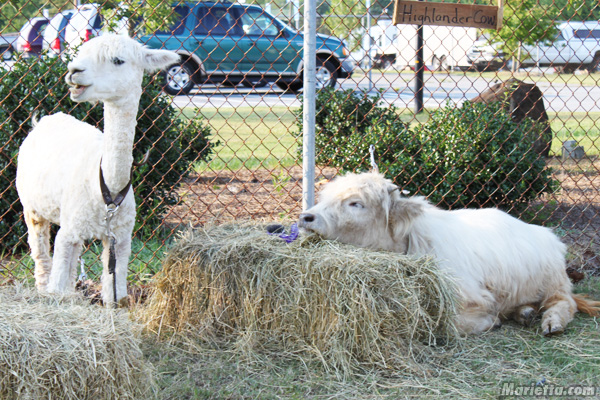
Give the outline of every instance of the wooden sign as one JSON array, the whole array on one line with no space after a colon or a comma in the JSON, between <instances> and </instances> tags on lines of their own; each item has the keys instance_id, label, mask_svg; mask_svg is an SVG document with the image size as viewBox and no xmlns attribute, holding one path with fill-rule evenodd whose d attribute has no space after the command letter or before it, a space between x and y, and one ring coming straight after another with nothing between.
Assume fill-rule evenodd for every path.
<instances>
[{"instance_id":1,"label":"wooden sign","mask_svg":"<svg viewBox=\"0 0 600 400\"><path fill-rule=\"evenodd\" d=\"M491 6L471 4L443 3L439 2L395 0L395 5L393 19L393 24L432 25L472 27L486 29L500 29L502 25L502 0L498 0L498 6Z\"/></svg>"}]
</instances>

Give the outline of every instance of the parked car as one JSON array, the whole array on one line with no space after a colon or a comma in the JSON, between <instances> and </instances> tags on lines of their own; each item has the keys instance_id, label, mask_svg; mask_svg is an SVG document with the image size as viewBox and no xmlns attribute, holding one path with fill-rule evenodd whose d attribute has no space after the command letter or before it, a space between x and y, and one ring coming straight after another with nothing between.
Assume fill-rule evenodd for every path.
<instances>
[{"instance_id":1,"label":"parked car","mask_svg":"<svg viewBox=\"0 0 600 400\"><path fill-rule=\"evenodd\" d=\"M102 25L102 18L100 13L98 4L93 3L91 4L86 4L79 7L75 10L68 23L65 30L65 41L70 48L74 48L94 37L99 35Z\"/></svg>"},{"instance_id":2,"label":"parked car","mask_svg":"<svg viewBox=\"0 0 600 400\"><path fill-rule=\"evenodd\" d=\"M61 12L55 15L50 21L44 31L43 38L43 50L47 50L49 56L58 56L65 50L65 31L70 19L76 10L66 10L68 11Z\"/></svg>"},{"instance_id":3,"label":"parked car","mask_svg":"<svg viewBox=\"0 0 600 400\"><path fill-rule=\"evenodd\" d=\"M19 35L15 33L16 34L8 34L0 35L0 60L5 61L12 59L14 54L17 40Z\"/></svg>"},{"instance_id":4,"label":"parked car","mask_svg":"<svg viewBox=\"0 0 600 400\"><path fill-rule=\"evenodd\" d=\"M490 40L488 36L484 34L479 37L473 44L466 54L468 62L470 63L472 68L478 71L495 71L505 66L506 62L504 52L500 48L500 43L490 43Z\"/></svg>"},{"instance_id":5,"label":"parked car","mask_svg":"<svg viewBox=\"0 0 600 400\"><path fill-rule=\"evenodd\" d=\"M31 19L27 22L24 25L21 29L17 41L17 51L23 53L25 57L32 56L39 56L42 50L43 36L43 32L49 21L46 17L37 17Z\"/></svg>"},{"instance_id":6,"label":"parked car","mask_svg":"<svg viewBox=\"0 0 600 400\"><path fill-rule=\"evenodd\" d=\"M303 48L303 35L256 5L208 2L190 2L177 5L174 9L176 20L169 29L144 36L140 40L150 48L160 48L172 50L181 55L181 62L167 68L164 91L172 95L189 93L195 85L207 82L252 85L261 86L271 81L284 90L297 91L302 88ZM347 46L339 39L317 34L317 87L335 86L337 80L350 77L354 68Z\"/></svg>"},{"instance_id":7,"label":"parked car","mask_svg":"<svg viewBox=\"0 0 600 400\"><path fill-rule=\"evenodd\" d=\"M558 33L553 43L549 44L540 43L533 46L524 46L530 58L523 63L524 65L553 66L565 71L573 71L579 68L587 68L591 71L598 71L600 67L600 21L588 21L586 22L576 21L558 23Z\"/></svg>"}]
</instances>

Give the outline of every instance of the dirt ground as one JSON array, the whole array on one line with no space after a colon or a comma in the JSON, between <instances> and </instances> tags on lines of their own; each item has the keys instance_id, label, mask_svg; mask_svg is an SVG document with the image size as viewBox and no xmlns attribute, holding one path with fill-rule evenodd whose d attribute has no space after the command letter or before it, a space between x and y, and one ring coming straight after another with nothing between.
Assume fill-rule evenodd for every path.
<instances>
[{"instance_id":1,"label":"dirt ground","mask_svg":"<svg viewBox=\"0 0 600 400\"><path fill-rule=\"evenodd\" d=\"M198 226L208 222L218 223L238 219L257 219L271 221L296 220L302 208L302 167L295 166L289 169L269 169L203 172L201 176L193 175L184 182L179 190L181 202L172 208L166 218L166 223ZM578 271L585 271L590 274L600 275L600 161L596 159L586 159L578 161L562 161L558 159L550 159L549 164L553 171L554 179L560 182L560 190L535 203L529 208L530 216L537 223L556 227L557 231L570 246L569 267ZM317 186L336 175L338 171L332 168L325 168L316 170Z\"/></svg>"}]
</instances>

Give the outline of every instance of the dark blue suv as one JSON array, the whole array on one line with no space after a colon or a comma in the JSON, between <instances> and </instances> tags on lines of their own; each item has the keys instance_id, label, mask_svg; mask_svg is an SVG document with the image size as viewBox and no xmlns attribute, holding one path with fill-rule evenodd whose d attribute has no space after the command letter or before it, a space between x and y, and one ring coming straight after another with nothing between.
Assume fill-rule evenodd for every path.
<instances>
[{"instance_id":1,"label":"dark blue suv","mask_svg":"<svg viewBox=\"0 0 600 400\"><path fill-rule=\"evenodd\" d=\"M302 89L303 47L303 35L268 13L259 6L218 2L195 2L178 5L173 9L177 19L168 30L144 36L140 40L151 48L161 48L174 51L181 55L181 62L168 68L166 72L165 92L175 95L188 93L196 84L215 83L243 84L250 87L264 86L268 82L274 82L282 89L294 92ZM347 47L340 39L317 34L317 88L335 86L337 79L350 77L354 66Z\"/></svg>"}]
</instances>

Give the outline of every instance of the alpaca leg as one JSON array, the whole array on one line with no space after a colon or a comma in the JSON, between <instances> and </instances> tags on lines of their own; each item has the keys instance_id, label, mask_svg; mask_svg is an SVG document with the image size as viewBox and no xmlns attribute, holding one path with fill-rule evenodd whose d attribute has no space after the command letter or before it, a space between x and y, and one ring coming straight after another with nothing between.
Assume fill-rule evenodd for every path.
<instances>
[{"instance_id":1,"label":"alpaca leg","mask_svg":"<svg viewBox=\"0 0 600 400\"><path fill-rule=\"evenodd\" d=\"M574 315L577 310L577 306L570 293L563 292L561 291L551 296L542 303L542 309L546 310L542 316L542 332L544 336L550 336L562 333L569 322L573 319Z\"/></svg>"},{"instance_id":2,"label":"alpaca leg","mask_svg":"<svg viewBox=\"0 0 600 400\"><path fill-rule=\"evenodd\" d=\"M128 266L131 249L131 238L126 238L117 242L115 247L116 259L115 276L109 273L108 265L109 259L109 241L103 240L104 247L102 257L104 265L102 279L102 298L105 305L110 306L114 306L114 298L113 279L116 278L117 300L117 304L121 307L125 307L128 305L127 282Z\"/></svg>"},{"instance_id":3,"label":"alpaca leg","mask_svg":"<svg viewBox=\"0 0 600 400\"><path fill-rule=\"evenodd\" d=\"M64 293L74 291L74 271L76 271L77 261L81 247L81 242L71 239L62 227L58 232L55 239L53 262L47 289L49 293Z\"/></svg>"},{"instance_id":4,"label":"alpaca leg","mask_svg":"<svg viewBox=\"0 0 600 400\"><path fill-rule=\"evenodd\" d=\"M30 210L23 210L28 231L28 241L31 251L31 255L35 263L35 270L34 274L37 289L42 292L46 290L51 269L52 269L52 259L50 255L50 247L49 240L50 234L49 230L50 226L50 222L40 217L34 212Z\"/></svg>"}]
</instances>

